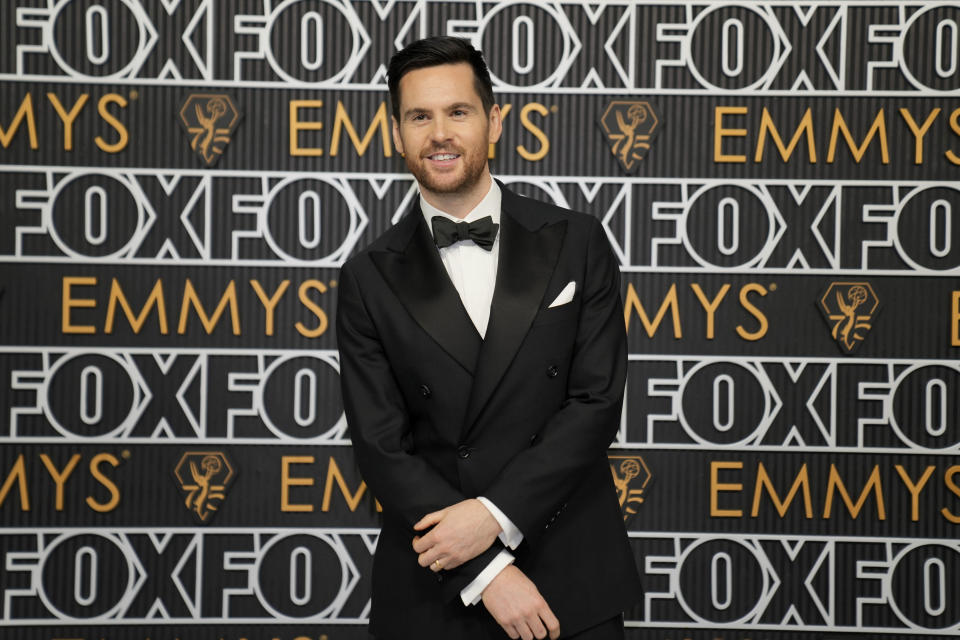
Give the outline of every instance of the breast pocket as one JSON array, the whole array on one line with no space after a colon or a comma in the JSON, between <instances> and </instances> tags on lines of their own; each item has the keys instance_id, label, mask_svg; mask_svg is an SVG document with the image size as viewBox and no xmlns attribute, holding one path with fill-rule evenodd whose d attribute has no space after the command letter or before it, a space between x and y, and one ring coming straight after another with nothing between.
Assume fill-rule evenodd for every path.
<instances>
[{"instance_id":1,"label":"breast pocket","mask_svg":"<svg viewBox=\"0 0 960 640\"><path fill-rule=\"evenodd\" d=\"M543 309L538 313L531 326L539 326L551 324L575 321L578 317L579 305L576 299L566 304L551 308Z\"/></svg>"}]
</instances>

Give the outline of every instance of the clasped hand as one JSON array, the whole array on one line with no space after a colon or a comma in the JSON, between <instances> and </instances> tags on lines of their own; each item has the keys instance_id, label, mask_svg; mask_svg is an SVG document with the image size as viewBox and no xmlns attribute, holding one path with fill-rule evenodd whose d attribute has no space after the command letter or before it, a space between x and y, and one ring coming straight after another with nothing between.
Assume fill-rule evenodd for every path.
<instances>
[{"instance_id":1,"label":"clasped hand","mask_svg":"<svg viewBox=\"0 0 960 640\"><path fill-rule=\"evenodd\" d=\"M413 526L416 531L431 530L423 535L414 537L413 548L419 555L418 562L421 567L429 567L435 572L444 569L453 569L481 554L492 544L502 529L488 509L477 499L468 499L438 511L427 514Z\"/></svg>"}]
</instances>

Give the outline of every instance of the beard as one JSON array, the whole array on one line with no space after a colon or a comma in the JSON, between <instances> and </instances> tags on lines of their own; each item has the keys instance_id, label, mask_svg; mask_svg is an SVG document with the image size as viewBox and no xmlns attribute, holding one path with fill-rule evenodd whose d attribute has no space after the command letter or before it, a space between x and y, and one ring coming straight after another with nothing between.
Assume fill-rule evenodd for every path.
<instances>
[{"instance_id":1,"label":"beard","mask_svg":"<svg viewBox=\"0 0 960 640\"><path fill-rule=\"evenodd\" d=\"M487 163L485 147L482 152L466 153L463 150L444 148L430 150L424 156L415 158L408 154L405 160L407 168L423 188L434 193L451 194L470 191L479 181L484 174ZM461 170L454 174L432 174L428 167L429 160L425 156L441 152L456 153L460 154Z\"/></svg>"}]
</instances>

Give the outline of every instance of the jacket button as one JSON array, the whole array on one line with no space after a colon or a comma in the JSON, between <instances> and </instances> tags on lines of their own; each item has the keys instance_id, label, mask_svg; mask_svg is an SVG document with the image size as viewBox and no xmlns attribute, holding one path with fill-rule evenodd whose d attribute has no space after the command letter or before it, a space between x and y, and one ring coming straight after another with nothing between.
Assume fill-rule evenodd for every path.
<instances>
[{"instance_id":1,"label":"jacket button","mask_svg":"<svg viewBox=\"0 0 960 640\"><path fill-rule=\"evenodd\" d=\"M559 370L555 365L551 365L547 367L546 372L547 376L552 378L558 376Z\"/></svg>"},{"instance_id":2,"label":"jacket button","mask_svg":"<svg viewBox=\"0 0 960 640\"><path fill-rule=\"evenodd\" d=\"M471 453L470 448L464 445L459 446L457 452L460 459L466 459L470 457Z\"/></svg>"},{"instance_id":3,"label":"jacket button","mask_svg":"<svg viewBox=\"0 0 960 640\"><path fill-rule=\"evenodd\" d=\"M421 395L425 398L429 398L431 395L431 391L429 387L425 384L424 384L420 386L420 391Z\"/></svg>"}]
</instances>

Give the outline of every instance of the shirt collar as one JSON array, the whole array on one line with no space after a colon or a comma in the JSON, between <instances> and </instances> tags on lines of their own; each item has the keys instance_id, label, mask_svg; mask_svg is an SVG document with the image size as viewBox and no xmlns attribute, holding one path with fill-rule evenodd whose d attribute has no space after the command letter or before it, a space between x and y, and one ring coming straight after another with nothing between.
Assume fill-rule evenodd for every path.
<instances>
[{"instance_id":1,"label":"shirt collar","mask_svg":"<svg viewBox=\"0 0 960 640\"><path fill-rule=\"evenodd\" d=\"M500 223L502 193L495 180L491 179L491 186L484 198L462 219L440 210L428 203L421 194L420 199L420 207L429 229L432 229L432 219L437 216L443 216L455 222L472 222L489 215L495 225Z\"/></svg>"}]
</instances>

